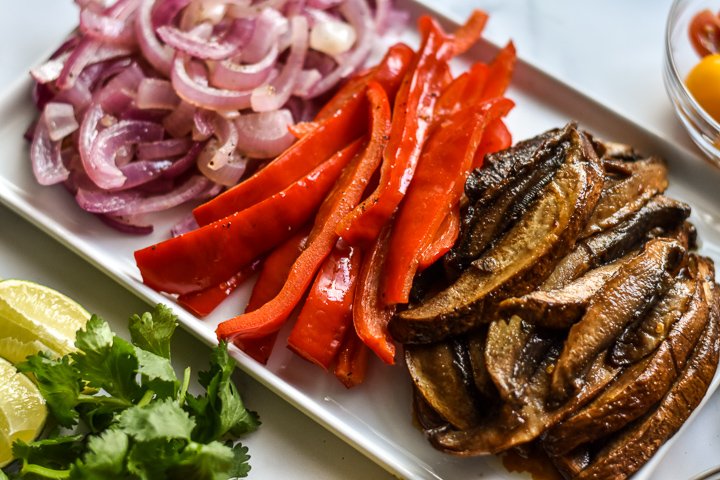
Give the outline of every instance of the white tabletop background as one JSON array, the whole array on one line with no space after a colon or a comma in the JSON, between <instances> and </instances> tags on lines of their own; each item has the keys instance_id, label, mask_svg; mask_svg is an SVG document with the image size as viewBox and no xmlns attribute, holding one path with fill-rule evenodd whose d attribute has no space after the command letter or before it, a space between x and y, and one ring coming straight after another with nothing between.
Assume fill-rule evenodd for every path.
<instances>
[{"instance_id":1,"label":"white tabletop background","mask_svg":"<svg viewBox=\"0 0 720 480\"><path fill-rule=\"evenodd\" d=\"M639 124L666 138L691 146L673 114L662 83L664 27L671 0L542 0L425 0L453 18L462 20L472 8L482 8L491 14L485 36L499 44L513 38L520 56ZM246 403L260 413L263 423L260 429L245 440L252 454L250 479L390 479L390 475L261 385L239 373L236 378ZM41 231L5 207L0 206L0 277L30 279L49 285L74 297L91 311L102 315L119 331L123 331L128 314L147 310L147 305ZM77 10L71 0L0 0L0 94L77 24ZM686 479L720 462L720 395L719 391L682 434L661 464L654 477L660 480ZM195 371L205 368L208 348L184 332L178 332L173 348L175 362L178 366L191 365Z\"/></svg>"}]
</instances>

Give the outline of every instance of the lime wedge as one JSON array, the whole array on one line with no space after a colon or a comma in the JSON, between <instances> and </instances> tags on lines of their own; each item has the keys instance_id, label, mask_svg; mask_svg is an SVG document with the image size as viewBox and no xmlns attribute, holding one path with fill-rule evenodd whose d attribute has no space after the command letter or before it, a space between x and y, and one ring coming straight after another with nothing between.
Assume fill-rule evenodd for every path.
<instances>
[{"instance_id":1,"label":"lime wedge","mask_svg":"<svg viewBox=\"0 0 720 480\"><path fill-rule=\"evenodd\" d=\"M11 444L16 440L20 439L28 442L34 440L42 430L47 416L47 410L43 397L35 384L26 376L16 370L14 366L4 359L0 359L0 468L12 460Z\"/></svg>"},{"instance_id":2,"label":"lime wedge","mask_svg":"<svg viewBox=\"0 0 720 480\"><path fill-rule=\"evenodd\" d=\"M37 340L31 341L23 341L13 337L0 338L0 358L3 358L13 364L19 363L25 360L27 356L35 354L42 351L47 353L52 357L59 357L59 355L43 343Z\"/></svg>"},{"instance_id":3,"label":"lime wedge","mask_svg":"<svg viewBox=\"0 0 720 480\"><path fill-rule=\"evenodd\" d=\"M51 288L29 281L9 279L0 281L0 330L4 337L11 337L22 343L40 342L48 348L60 355L74 351L75 332L83 327L91 315L75 301Z\"/></svg>"}]
</instances>

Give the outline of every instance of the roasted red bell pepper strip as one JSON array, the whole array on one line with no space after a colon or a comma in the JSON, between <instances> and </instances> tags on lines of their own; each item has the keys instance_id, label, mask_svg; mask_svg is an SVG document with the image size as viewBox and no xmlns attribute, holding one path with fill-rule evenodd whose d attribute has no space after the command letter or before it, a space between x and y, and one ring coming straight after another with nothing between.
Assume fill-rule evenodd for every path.
<instances>
[{"instance_id":1,"label":"roasted red bell pepper strip","mask_svg":"<svg viewBox=\"0 0 720 480\"><path fill-rule=\"evenodd\" d=\"M337 362L334 369L334 374L339 381L349 389L362 383L366 377L369 360L369 349L360 339L354 331L350 330L346 338L343 346L338 356Z\"/></svg>"},{"instance_id":2,"label":"roasted red bell pepper strip","mask_svg":"<svg viewBox=\"0 0 720 480\"><path fill-rule=\"evenodd\" d=\"M414 276L417 271L420 258L451 209L459 203L466 177L483 134L484 128L491 120L505 116L514 104L509 99L501 98L478 104L471 104L456 113L434 132L427 144L414 177L394 222L384 276L383 299L387 304L407 303Z\"/></svg>"},{"instance_id":3,"label":"roasted red bell pepper strip","mask_svg":"<svg viewBox=\"0 0 720 480\"><path fill-rule=\"evenodd\" d=\"M510 132L502 119L495 119L487 125L482 140L473 160L473 168L478 168L482 167L486 155L500 151L509 148L512 144L512 136Z\"/></svg>"},{"instance_id":4,"label":"roasted red bell pepper strip","mask_svg":"<svg viewBox=\"0 0 720 480\"><path fill-rule=\"evenodd\" d=\"M144 282L154 290L182 294L206 288L224 281L259 257L283 242L311 219L349 162L360 147L361 141L356 141L349 147L339 152L308 175L281 192L249 208L200 228L135 252L135 258Z\"/></svg>"},{"instance_id":5,"label":"roasted red bell pepper strip","mask_svg":"<svg viewBox=\"0 0 720 480\"><path fill-rule=\"evenodd\" d=\"M422 271L429 267L438 260L453 247L458 237L460 228L460 210L457 204L450 211L443 220L439 228L435 233L434 238L421 254L418 263L418 271Z\"/></svg>"},{"instance_id":6,"label":"roasted red bell pepper strip","mask_svg":"<svg viewBox=\"0 0 720 480\"><path fill-rule=\"evenodd\" d=\"M361 258L359 249L348 246L342 242L338 242L318 273L288 338L288 347L303 358L327 370L334 361L346 335L348 327L352 328L352 303L359 271Z\"/></svg>"},{"instance_id":7,"label":"roasted red bell pepper strip","mask_svg":"<svg viewBox=\"0 0 720 480\"><path fill-rule=\"evenodd\" d=\"M489 66L489 71L488 80L483 89L482 94L479 100L483 100L503 96L509 86L516 61L516 51L513 43L509 42L504 48L500 50Z\"/></svg>"},{"instance_id":8,"label":"roasted red bell pepper strip","mask_svg":"<svg viewBox=\"0 0 720 480\"><path fill-rule=\"evenodd\" d=\"M447 45L447 59L463 54L477 42L483 31L488 19L487 13L479 10L474 10L464 25L455 31L451 40Z\"/></svg>"},{"instance_id":9,"label":"roasted red bell pepper strip","mask_svg":"<svg viewBox=\"0 0 720 480\"><path fill-rule=\"evenodd\" d=\"M338 240L335 230L338 223L347 213L359 203L371 176L379 164L381 153L385 147L390 124L390 109L388 99L382 87L377 82L371 82L367 88L367 95L370 101L371 123L372 127L370 139L366 148L346 169L330 196L323 203L317 214L306 248L295 262L281 291L277 296L257 310L239 316L219 324L216 333L220 339L239 338L254 338L266 335L279 329L306 292L317 271Z\"/></svg>"},{"instance_id":10,"label":"roasted red bell pepper strip","mask_svg":"<svg viewBox=\"0 0 720 480\"><path fill-rule=\"evenodd\" d=\"M395 311L394 306L388 306L381 300L381 281L383 273L383 268L387 258L390 234L390 227L386 226L372 247L364 256L357 285L353 307L353 320L356 332L360 339L381 359L388 364L394 364L394 359L396 348L388 331L387 326Z\"/></svg>"},{"instance_id":11,"label":"roasted red bell pepper strip","mask_svg":"<svg viewBox=\"0 0 720 480\"><path fill-rule=\"evenodd\" d=\"M425 15L418 21L423 37L421 46L410 69L401 86L395 101L393 112L393 123L389 142L384 155L379 185L339 226L338 233L351 245L370 244L389 221L400 203L412 179L427 133L437 99L447 84L449 53L455 50L446 46L451 40L433 19Z\"/></svg>"},{"instance_id":12,"label":"roasted red bell pepper strip","mask_svg":"<svg viewBox=\"0 0 720 480\"><path fill-rule=\"evenodd\" d=\"M479 98L483 91L489 75L489 66L483 63L477 62L467 71L455 78L442 93L437 102L434 114L433 123L433 128L438 125L442 124L449 116L464 106L481 101Z\"/></svg>"},{"instance_id":13,"label":"roasted red bell pepper strip","mask_svg":"<svg viewBox=\"0 0 720 480\"><path fill-rule=\"evenodd\" d=\"M195 209L193 213L198 223L202 226L253 205L282 190L367 131L366 114L367 105L365 90L368 81L373 80L381 84L386 91L394 94L401 82L410 63L413 53L410 48L402 44L397 44L391 48L377 67L361 82L349 92L340 91L321 112L315 122L315 128L308 130L305 135L282 154L248 179Z\"/></svg>"},{"instance_id":14,"label":"roasted red bell pepper strip","mask_svg":"<svg viewBox=\"0 0 720 480\"><path fill-rule=\"evenodd\" d=\"M366 85L371 81L376 81L383 87L391 104L412 62L415 53L410 47L402 43L398 43L390 47L380 64L363 74L358 75L350 79L322 108L316 116L315 121L320 121L333 115L337 110L342 109L345 103L356 98L364 98Z\"/></svg>"},{"instance_id":15,"label":"roasted red bell pepper strip","mask_svg":"<svg viewBox=\"0 0 720 480\"><path fill-rule=\"evenodd\" d=\"M237 273L227 280L217 285L209 287L205 289L181 295L177 299L179 304L190 311L194 314L201 317L207 316L218 306L241 284L251 277L259 267L260 262L254 262Z\"/></svg>"},{"instance_id":16,"label":"roasted red bell pepper strip","mask_svg":"<svg viewBox=\"0 0 720 480\"><path fill-rule=\"evenodd\" d=\"M292 266L306 245L311 225L308 224L284 243L269 254L262 263L261 269L245 310L247 312L256 310L269 301L279 293ZM277 337L277 331L267 336L254 339L236 340L236 345L247 354L262 364L267 363Z\"/></svg>"}]
</instances>

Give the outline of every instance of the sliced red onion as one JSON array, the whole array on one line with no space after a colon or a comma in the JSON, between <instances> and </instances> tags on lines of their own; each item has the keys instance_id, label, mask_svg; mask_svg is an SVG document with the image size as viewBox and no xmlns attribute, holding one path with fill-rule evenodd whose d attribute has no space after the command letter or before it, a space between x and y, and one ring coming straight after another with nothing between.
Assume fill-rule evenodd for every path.
<instances>
[{"instance_id":1,"label":"sliced red onion","mask_svg":"<svg viewBox=\"0 0 720 480\"><path fill-rule=\"evenodd\" d=\"M131 47L136 44L136 40L133 22L128 19L120 19L107 16L94 12L88 9L83 9L80 14L80 30L89 37L94 39L113 44Z\"/></svg>"},{"instance_id":2,"label":"sliced red onion","mask_svg":"<svg viewBox=\"0 0 720 480\"><path fill-rule=\"evenodd\" d=\"M160 140L163 135L163 129L161 125L149 122L133 121L121 121L98 133L93 143L88 162L83 159L87 173L90 177L100 188L109 189L118 188L122 186L126 180L125 176L115 163L115 156L119 148L129 144Z\"/></svg>"},{"instance_id":3,"label":"sliced red onion","mask_svg":"<svg viewBox=\"0 0 720 480\"><path fill-rule=\"evenodd\" d=\"M146 184L162 175L167 169L173 165L173 162L169 160L138 160L123 166L120 169L126 179L120 190L124 190L134 188L140 185Z\"/></svg>"},{"instance_id":4,"label":"sliced red onion","mask_svg":"<svg viewBox=\"0 0 720 480\"><path fill-rule=\"evenodd\" d=\"M213 119L212 123L214 133L217 139L217 143L213 143L213 148L214 152L207 162L208 169L213 170L219 170L231 161L233 153L235 152L238 142L238 130L233 122L221 116L216 114ZM210 146L209 144L205 150L207 151Z\"/></svg>"},{"instance_id":5,"label":"sliced red onion","mask_svg":"<svg viewBox=\"0 0 720 480\"><path fill-rule=\"evenodd\" d=\"M196 107L186 102L181 100L177 108L171 111L164 119L162 123L165 128L170 135L176 138L182 137L190 133L193 128L193 118Z\"/></svg>"},{"instance_id":6,"label":"sliced red onion","mask_svg":"<svg viewBox=\"0 0 720 480\"><path fill-rule=\"evenodd\" d=\"M105 113L100 105L96 103L89 106L80 124L80 128L78 138L78 150L83 167L87 173L93 166L93 162L91 156L91 149L98 132L100 121L104 117Z\"/></svg>"},{"instance_id":7,"label":"sliced red onion","mask_svg":"<svg viewBox=\"0 0 720 480\"><path fill-rule=\"evenodd\" d=\"M76 122L73 106L67 103L51 102L45 106L43 117L48 129L50 139L56 142L62 139L79 128L79 124Z\"/></svg>"},{"instance_id":8,"label":"sliced red onion","mask_svg":"<svg viewBox=\"0 0 720 480\"><path fill-rule=\"evenodd\" d=\"M193 116L193 140L198 141L204 141L211 137L215 131L214 119L215 117L215 112L208 110L198 109Z\"/></svg>"},{"instance_id":9,"label":"sliced red onion","mask_svg":"<svg viewBox=\"0 0 720 480\"><path fill-rule=\"evenodd\" d=\"M156 69L160 72L169 76L170 72L172 68L174 52L171 48L161 43L157 37L152 22L152 11L155 0L142 0L136 17L135 26L136 34L141 51L146 60Z\"/></svg>"},{"instance_id":10,"label":"sliced red onion","mask_svg":"<svg viewBox=\"0 0 720 480\"><path fill-rule=\"evenodd\" d=\"M107 225L121 232L130 234L147 235L153 232L153 226L141 224L139 219L133 216L97 215Z\"/></svg>"},{"instance_id":11,"label":"sliced red onion","mask_svg":"<svg viewBox=\"0 0 720 480\"><path fill-rule=\"evenodd\" d=\"M250 97L252 92L248 91L235 91L224 89L219 89L204 85L190 78L185 66L185 59L183 55L178 54L173 64L171 75L172 84L175 89L177 94L185 101L194 105L216 111L241 110L250 107Z\"/></svg>"},{"instance_id":12,"label":"sliced red onion","mask_svg":"<svg viewBox=\"0 0 720 480\"><path fill-rule=\"evenodd\" d=\"M209 39L192 31L188 32L169 26L163 26L157 29L157 33L166 44L178 50L197 58L215 60L222 60L231 57L246 43L252 34L253 22L245 19L239 19L234 21L227 35L220 41Z\"/></svg>"},{"instance_id":13,"label":"sliced red onion","mask_svg":"<svg viewBox=\"0 0 720 480\"><path fill-rule=\"evenodd\" d=\"M185 155L174 161L172 166L165 170L162 175L165 178L174 178L184 173L194 166L199 155L204 147L204 143L200 142L195 142L190 148Z\"/></svg>"},{"instance_id":14,"label":"sliced red onion","mask_svg":"<svg viewBox=\"0 0 720 480\"><path fill-rule=\"evenodd\" d=\"M178 14L189 5L190 5L192 0L164 0L151 7L151 26L153 30L165 25L171 24Z\"/></svg>"},{"instance_id":15,"label":"sliced red onion","mask_svg":"<svg viewBox=\"0 0 720 480\"><path fill-rule=\"evenodd\" d=\"M269 112L244 114L235 120L238 136L238 150L251 158L272 158L283 152L293 143L295 139L287 128L294 123L292 115L287 108Z\"/></svg>"},{"instance_id":16,"label":"sliced red onion","mask_svg":"<svg viewBox=\"0 0 720 480\"><path fill-rule=\"evenodd\" d=\"M45 118L41 118L37 123L32 143L30 149L30 156L34 175L37 181L42 185L53 185L64 181L69 177L69 172L62 161L61 148L60 142L51 140L48 127Z\"/></svg>"},{"instance_id":17,"label":"sliced red onion","mask_svg":"<svg viewBox=\"0 0 720 480\"><path fill-rule=\"evenodd\" d=\"M277 46L278 37L289 31L289 24L288 19L275 9L271 8L264 8L256 18L253 35L243 49L241 55L241 60L246 63L251 64L257 63L267 56L270 50L273 45Z\"/></svg>"},{"instance_id":18,"label":"sliced red onion","mask_svg":"<svg viewBox=\"0 0 720 480\"><path fill-rule=\"evenodd\" d=\"M30 72L31 76L38 82L42 84L54 81L59 77L71 52L68 51L55 58L52 58L40 65L31 69Z\"/></svg>"},{"instance_id":19,"label":"sliced red onion","mask_svg":"<svg viewBox=\"0 0 720 480\"><path fill-rule=\"evenodd\" d=\"M326 92L341 80L353 73L365 60L370 53L374 37L374 21L368 6L364 0L347 0L339 6L340 13L350 22L356 33L357 37L354 48L345 56L334 71L319 81L305 98L313 98Z\"/></svg>"},{"instance_id":20,"label":"sliced red onion","mask_svg":"<svg viewBox=\"0 0 720 480\"><path fill-rule=\"evenodd\" d=\"M196 220L193 214L191 213L186 215L183 219L176 223L171 229L171 236L175 237L199 228L199 225Z\"/></svg>"},{"instance_id":21,"label":"sliced red onion","mask_svg":"<svg viewBox=\"0 0 720 480\"><path fill-rule=\"evenodd\" d=\"M250 90L260 85L267 80L272 72L279 53L277 45L272 45L266 56L258 62L253 64L240 64L236 63L232 60L226 60L216 63L211 70L209 79L211 85L216 87L234 90Z\"/></svg>"},{"instance_id":22,"label":"sliced red onion","mask_svg":"<svg viewBox=\"0 0 720 480\"><path fill-rule=\"evenodd\" d=\"M285 104L292 94L296 82L303 65L308 48L308 38L307 19L302 16L296 16L291 19L292 42L291 50L286 62L277 78L267 85L258 87L252 91L251 104L254 111L265 112L279 109Z\"/></svg>"},{"instance_id":23,"label":"sliced red onion","mask_svg":"<svg viewBox=\"0 0 720 480\"><path fill-rule=\"evenodd\" d=\"M78 188L75 198L79 206L84 210L93 213L112 213L120 210L132 204L142 198L142 195L136 191L111 192L96 190L89 190Z\"/></svg>"},{"instance_id":24,"label":"sliced red onion","mask_svg":"<svg viewBox=\"0 0 720 480\"><path fill-rule=\"evenodd\" d=\"M180 100L174 91L170 82L166 80L155 78L143 78L138 87L137 94L135 101L138 108L145 109L157 109L172 110L179 104Z\"/></svg>"},{"instance_id":25,"label":"sliced red onion","mask_svg":"<svg viewBox=\"0 0 720 480\"><path fill-rule=\"evenodd\" d=\"M125 47L110 45L105 45L93 39L88 38L84 38L72 52L64 65L61 73L55 82L56 87L61 90L71 88L80 74L85 68L88 65L111 59L130 55L133 51Z\"/></svg>"},{"instance_id":26,"label":"sliced red onion","mask_svg":"<svg viewBox=\"0 0 720 480\"><path fill-rule=\"evenodd\" d=\"M322 77L321 73L316 69L303 69L299 74L292 94L298 96L303 97L308 95L316 83L319 82Z\"/></svg>"},{"instance_id":27,"label":"sliced red onion","mask_svg":"<svg viewBox=\"0 0 720 480\"><path fill-rule=\"evenodd\" d=\"M310 34L310 47L315 50L334 56L347 52L356 43L356 33L354 28L345 22L331 18L327 18L321 22L317 22L312 28Z\"/></svg>"},{"instance_id":28,"label":"sliced red onion","mask_svg":"<svg viewBox=\"0 0 720 480\"><path fill-rule=\"evenodd\" d=\"M198 169L205 177L218 184L225 186L232 186L238 183L245 171L247 166L247 159L237 152L233 152L230 157L222 167L218 168L210 165L217 153L217 142L212 138L206 145L197 160L197 165Z\"/></svg>"},{"instance_id":29,"label":"sliced red onion","mask_svg":"<svg viewBox=\"0 0 720 480\"><path fill-rule=\"evenodd\" d=\"M324 10L337 6L345 0L307 0L307 6L313 8Z\"/></svg>"},{"instance_id":30,"label":"sliced red onion","mask_svg":"<svg viewBox=\"0 0 720 480\"><path fill-rule=\"evenodd\" d=\"M174 138L154 142L138 143L136 153L138 160L145 160L168 159L180 155L184 155L192 145L191 139L185 138Z\"/></svg>"},{"instance_id":31,"label":"sliced red onion","mask_svg":"<svg viewBox=\"0 0 720 480\"><path fill-rule=\"evenodd\" d=\"M199 196L212 186L212 182L206 178L200 175L194 175L182 184L177 186L173 191L167 194L158 195L140 199L114 212L115 215L135 215L166 210L182 204Z\"/></svg>"}]
</instances>

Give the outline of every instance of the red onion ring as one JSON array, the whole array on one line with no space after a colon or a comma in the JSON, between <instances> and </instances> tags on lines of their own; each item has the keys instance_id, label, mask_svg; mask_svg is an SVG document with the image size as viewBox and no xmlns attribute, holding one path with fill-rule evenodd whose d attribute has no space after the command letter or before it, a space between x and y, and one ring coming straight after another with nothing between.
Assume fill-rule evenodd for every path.
<instances>
[{"instance_id":1,"label":"red onion ring","mask_svg":"<svg viewBox=\"0 0 720 480\"><path fill-rule=\"evenodd\" d=\"M177 94L188 103L214 111L241 110L248 108L250 104L251 91L235 91L224 89L219 89L198 83L189 76L185 64L186 59L184 55L178 54L173 63L171 75L171 80Z\"/></svg>"},{"instance_id":2,"label":"red onion ring","mask_svg":"<svg viewBox=\"0 0 720 480\"><path fill-rule=\"evenodd\" d=\"M293 123L293 117L289 110L283 109L269 112L244 114L235 120L238 134L237 139L239 150L244 152L249 158L272 158L278 155L288 148L295 140L288 128Z\"/></svg>"},{"instance_id":3,"label":"red onion ring","mask_svg":"<svg viewBox=\"0 0 720 480\"><path fill-rule=\"evenodd\" d=\"M173 89L171 83L166 80L155 78L143 78L138 86L135 102L138 108L143 109L158 109L173 110L179 104L180 100Z\"/></svg>"},{"instance_id":4,"label":"red onion ring","mask_svg":"<svg viewBox=\"0 0 720 480\"><path fill-rule=\"evenodd\" d=\"M51 140L44 114L37 123L35 130L33 140L30 149L30 155L33 172L36 179L41 185L52 185L65 181L69 175L69 171L65 166L62 160L60 142Z\"/></svg>"},{"instance_id":5,"label":"red onion ring","mask_svg":"<svg viewBox=\"0 0 720 480\"><path fill-rule=\"evenodd\" d=\"M273 44L265 57L256 63L252 64L242 64L236 63L232 60L226 60L216 63L210 72L209 80L211 85L216 87L234 90L250 90L260 85L268 79L273 70L279 52L276 44Z\"/></svg>"},{"instance_id":6,"label":"red onion ring","mask_svg":"<svg viewBox=\"0 0 720 480\"><path fill-rule=\"evenodd\" d=\"M307 19L302 16L296 16L291 19L291 50L287 60L279 75L269 85L254 88L250 99L253 110L257 112L265 112L277 110L285 104L290 97L303 65L308 49L308 32Z\"/></svg>"}]
</instances>

